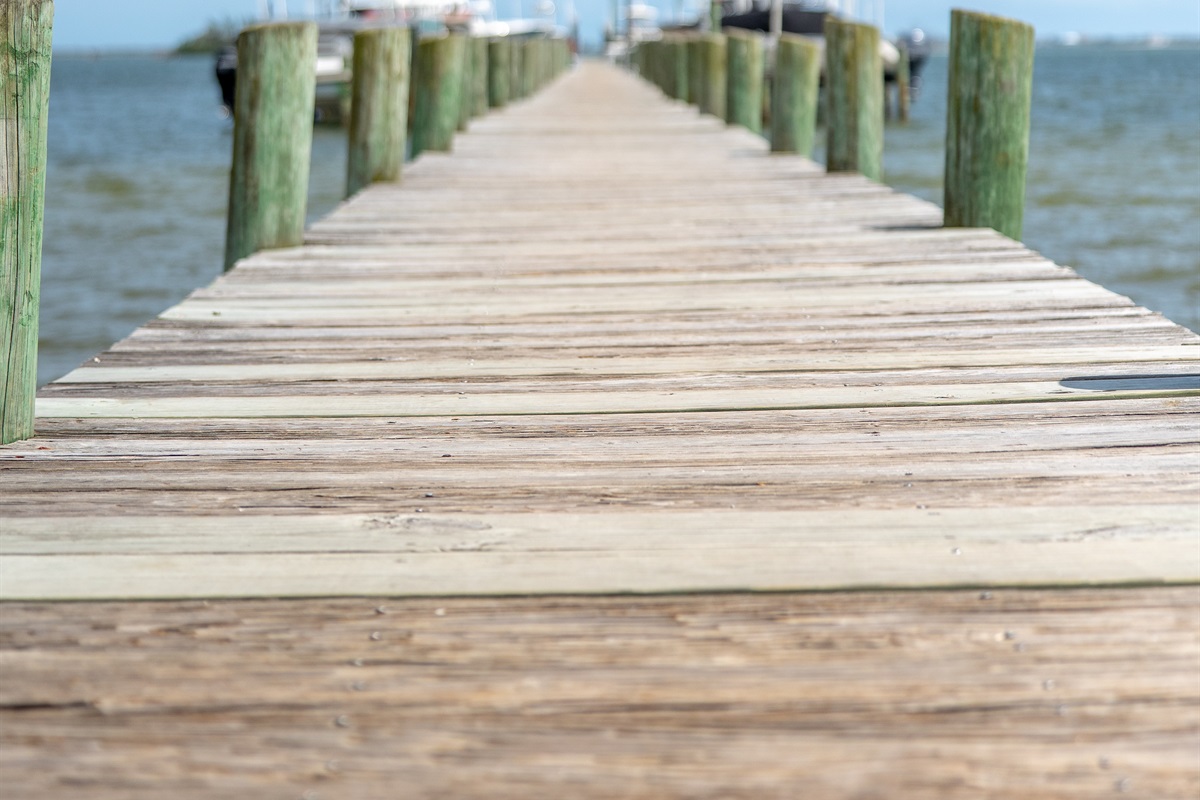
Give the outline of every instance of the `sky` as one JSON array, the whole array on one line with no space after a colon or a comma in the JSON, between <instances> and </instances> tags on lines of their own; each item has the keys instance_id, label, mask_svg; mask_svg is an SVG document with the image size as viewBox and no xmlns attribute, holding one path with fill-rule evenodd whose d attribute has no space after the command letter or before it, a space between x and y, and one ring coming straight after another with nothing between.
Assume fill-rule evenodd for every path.
<instances>
[{"instance_id":1,"label":"sky","mask_svg":"<svg viewBox=\"0 0 1200 800\"><path fill-rule=\"evenodd\" d=\"M1091 36L1135 36L1154 35L1200 37L1200 0L957 0L889 0L885 5L884 30L892 34L918 26L935 36L944 36L948 30L950 7L961 7L1016 18L1034 25L1039 37L1058 37L1070 32ZM253 18L259 11L260 0L56 0L54 46L62 50L165 49L204 29L210 21ZM612 7L612 0L557 0L560 22L572 4L578 13L583 37L591 42L598 39ZM525 16L534 7L534 0L493 0L500 17ZM641 0L660 9L660 19L670 19L678 8L692 8L699 0ZM324 8L328 0L290 0L292 12L303 11L308 5ZM860 0L860 9L874 4L869 0Z\"/></svg>"}]
</instances>

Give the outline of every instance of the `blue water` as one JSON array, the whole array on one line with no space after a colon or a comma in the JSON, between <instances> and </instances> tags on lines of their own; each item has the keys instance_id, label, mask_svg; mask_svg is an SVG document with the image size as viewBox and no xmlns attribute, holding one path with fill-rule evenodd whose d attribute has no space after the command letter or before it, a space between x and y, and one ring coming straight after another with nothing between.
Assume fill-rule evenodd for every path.
<instances>
[{"instance_id":1,"label":"blue water","mask_svg":"<svg viewBox=\"0 0 1200 800\"><path fill-rule=\"evenodd\" d=\"M219 113L219 97L208 57L164 58L145 56L92 58L56 55L52 66L39 357L39 383L61 376L221 274L233 125ZM329 212L341 198L345 177L346 148L342 129L315 129L309 210L311 219Z\"/></svg>"},{"instance_id":2,"label":"blue water","mask_svg":"<svg viewBox=\"0 0 1200 800\"><path fill-rule=\"evenodd\" d=\"M1053 260L1188 327L1200 331L1200 46L1170 48L1045 46L1036 51L1026 209L1023 241ZM890 125L885 140L885 182L940 204L945 132L946 58L937 56L929 62L919 100L914 106L910 126Z\"/></svg>"},{"instance_id":3,"label":"blue water","mask_svg":"<svg viewBox=\"0 0 1200 800\"><path fill-rule=\"evenodd\" d=\"M223 252L231 125L218 114L218 98L208 58L56 56L52 69L39 377L42 383L62 375L219 275ZM1053 259L1196 330L1200 322L1200 49L1138 50L1044 48L1038 52L1025 241ZM889 127L884 179L901 189L939 202L944 130L945 59L934 58L910 125ZM316 129L309 204L310 218L327 213L341 198L345 166L344 131Z\"/></svg>"}]
</instances>

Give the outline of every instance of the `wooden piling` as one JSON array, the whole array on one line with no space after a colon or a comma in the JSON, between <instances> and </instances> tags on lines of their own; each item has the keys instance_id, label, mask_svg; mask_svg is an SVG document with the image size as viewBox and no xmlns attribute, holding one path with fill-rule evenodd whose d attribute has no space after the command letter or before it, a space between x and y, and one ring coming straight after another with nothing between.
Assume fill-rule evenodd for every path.
<instances>
[{"instance_id":1,"label":"wooden piling","mask_svg":"<svg viewBox=\"0 0 1200 800\"><path fill-rule=\"evenodd\" d=\"M490 107L497 108L505 106L509 100L510 90L512 41L506 37L487 42L488 67L488 103Z\"/></svg>"},{"instance_id":2,"label":"wooden piling","mask_svg":"<svg viewBox=\"0 0 1200 800\"><path fill-rule=\"evenodd\" d=\"M262 249L296 246L302 243L306 209L314 108L317 29L314 23L284 23L249 27L239 35L234 134L225 259L226 270L240 259Z\"/></svg>"},{"instance_id":3,"label":"wooden piling","mask_svg":"<svg viewBox=\"0 0 1200 800\"><path fill-rule=\"evenodd\" d=\"M360 30L354 37L354 58L353 62L346 195L351 196L372 182L399 180L405 156L409 95L409 76L411 34L404 28Z\"/></svg>"},{"instance_id":4,"label":"wooden piling","mask_svg":"<svg viewBox=\"0 0 1200 800\"><path fill-rule=\"evenodd\" d=\"M24 439L34 435L34 399L36 391L40 285L53 17L53 0L5 0L0 5L0 83L0 266L0 445Z\"/></svg>"},{"instance_id":5,"label":"wooden piling","mask_svg":"<svg viewBox=\"0 0 1200 800\"><path fill-rule=\"evenodd\" d=\"M771 152L798 153L807 157L811 155L815 141L820 72L822 54L820 46L800 36L783 34L777 44L771 107Z\"/></svg>"},{"instance_id":6,"label":"wooden piling","mask_svg":"<svg viewBox=\"0 0 1200 800\"><path fill-rule=\"evenodd\" d=\"M688 42L684 36L678 36L673 39L672 44L674 73L673 80L673 98L685 102L689 102L689 72L688 59L689 53Z\"/></svg>"},{"instance_id":7,"label":"wooden piling","mask_svg":"<svg viewBox=\"0 0 1200 800\"><path fill-rule=\"evenodd\" d=\"M459 114L457 124L457 131L461 132L466 131L472 114L474 105L473 94L475 64L473 58L473 48L470 37L463 35L463 46L460 53L461 71L461 83L459 95Z\"/></svg>"},{"instance_id":8,"label":"wooden piling","mask_svg":"<svg viewBox=\"0 0 1200 800\"><path fill-rule=\"evenodd\" d=\"M659 69L660 53L662 46L662 41L648 41L639 46L645 55L645 67L643 73L643 77L650 83L656 86L661 86L659 74Z\"/></svg>"},{"instance_id":9,"label":"wooden piling","mask_svg":"<svg viewBox=\"0 0 1200 800\"><path fill-rule=\"evenodd\" d=\"M884 112L883 105L883 70L879 50L879 30L873 26L826 17L824 29L826 46L827 118L827 171L856 171L876 182L882 178Z\"/></svg>"},{"instance_id":10,"label":"wooden piling","mask_svg":"<svg viewBox=\"0 0 1200 800\"><path fill-rule=\"evenodd\" d=\"M724 119L726 115L727 73L727 48L726 37L721 34L709 34L703 38L703 74L700 107L701 112Z\"/></svg>"},{"instance_id":11,"label":"wooden piling","mask_svg":"<svg viewBox=\"0 0 1200 800\"><path fill-rule=\"evenodd\" d=\"M662 54L660 87L669 98L675 98L677 94L677 81L679 73L676 65L677 59L677 52L676 43L672 37L665 37L660 44Z\"/></svg>"},{"instance_id":12,"label":"wooden piling","mask_svg":"<svg viewBox=\"0 0 1200 800\"><path fill-rule=\"evenodd\" d=\"M474 71L472 116L477 117L486 115L489 105L488 98L489 80L488 57L488 43L486 39L476 37L470 40L472 50Z\"/></svg>"},{"instance_id":13,"label":"wooden piling","mask_svg":"<svg viewBox=\"0 0 1200 800\"><path fill-rule=\"evenodd\" d=\"M947 227L989 227L1017 240L1021 237L1029 138L1034 46L1034 28L1015 20L958 10L952 12L946 147L944 223Z\"/></svg>"},{"instance_id":14,"label":"wooden piling","mask_svg":"<svg viewBox=\"0 0 1200 800\"><path fill-rule=\"evenodd\" d=\"M523 62L525 58L525 42L517 40L512 40L509 64L510 68L510 101L524 99L523 72Z\"/></svg>"},{"instance_id":15,"label":"wooden piling","mask_svg":"<svg viewBox=\"0 0 1200 800\"><path fill-rule=\"evenodd\" d=\"M535 94L544 86L547 81L547 68L548 40L544 39L535 39L533 45L534 60L533 65L531 88L531 94Z\"/></svg>"},{"instance_id":16,"label":"wooden piling","mask_svg":"<svg viewBox=\"0 0 1200 800\"><path fill-rule=\"evenodd\" d=\"M736 30L727 33L727 103L725 120L732 125L740 125L756 133L762 133L763 85L764 81L763 38L759 33Z\"/></svg>"},{"instance_id":17,"label":"wooden piling","mask_svg":"<svg viewBox=\"0 0 1200 800\"><path fill-rule=\"evenodd\" d=\"M425 151L451 151L461 108L464 37L457 35L447 35L420 40L417 53L416 84L417 101L415 111L416 117L413 134L413 157Z\"/></svg>"},{"instance_id":18,"label":"wooden piling","mask_svg":"<svg viewBox=\"0 0 1200 800\"><path fill-rule=\"evenodd\" d=\"M533 95L535 90L534 74L536 67L536 61L535 42L531 39L521 43L521 60L520 64L521 70L520 81L522 98L527 98Z\"/></svg>"},{"instance_id":19,"label":"wooden piling","mask_svg":"<svg viewBox=\"0 0 1200 800\"><path fill-rule=\"evenodd\" d=\"M524 80L525 67L524 63L527 57L526 41L514 40L512 48L512 57L510 62L511 74L511 100L522 100L526 96Z\"/></svg>"},{"instance_id":20,"label":"wooden piling","mask_svg":"<svg viewBox=\"0 0 1200 800\"><path fill-rule=\"evenodd\" d=\"M910 118L911 94L911 55L906 45L901 44L899 48L899 57L895 77L897 118L902 123L907 123Z\"/></svg>"},{"instance_id":21,"label":"wooden piling","mask_svg":"<svg viewBox=\"0 0 1200 800\"><path fill-rule=\"evenodd\" d=\"M704 68L704 40L702 35L690 35L687 40L688 86L688 102L699 108L703 94Z\"/></svg>"}]
</instances>

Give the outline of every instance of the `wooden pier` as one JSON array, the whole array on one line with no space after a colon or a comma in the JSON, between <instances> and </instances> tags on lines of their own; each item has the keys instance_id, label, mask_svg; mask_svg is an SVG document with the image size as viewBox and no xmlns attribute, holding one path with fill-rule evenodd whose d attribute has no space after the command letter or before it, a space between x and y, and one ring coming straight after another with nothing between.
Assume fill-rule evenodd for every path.
<instances>
[{"instance_id":1,"label":"wooden pier","mask_svg":"<svg viewBox=\"0 0 1200 800\"><path fill-rule=\"evenodd\" d=\"M0 743L3 795L15 798L602 798L1195 797L1200 790L1200 338L987 229L942 229L939 209L852 174L829 175L802 157L769 155L766 141L671 101L617 68L586 63L534 98L473 123L452 154L423 154L398 185L374 185L313 227L303 247L259 253L39 395L36 438L0 448Z\"/></svg>"}]
</instances>

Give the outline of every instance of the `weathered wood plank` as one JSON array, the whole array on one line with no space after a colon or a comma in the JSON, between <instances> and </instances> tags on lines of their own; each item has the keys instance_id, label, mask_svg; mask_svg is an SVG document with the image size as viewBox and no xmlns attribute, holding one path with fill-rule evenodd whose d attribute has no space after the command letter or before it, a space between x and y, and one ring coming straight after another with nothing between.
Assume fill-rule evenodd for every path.
<instances>
[{"instance_id":1,"label":"weathered wood plank","mask_svg":"<svg viewBox=\"0 0 1200 800\"><path fill-rule=\"evenodd\" d=\"M398 785L414 796L770 798L862 796L1080 798L1115 795L1187 798L1200 790L1196 769L1200 593L1188 587L1120 590L736 595L645 598L414 599L159 603L8 604L0 620L0 763L7 791L24 798L60 797L86 785L91 798L354 796L392 798Z\"/></svg>"},{"instance_id":2,"label":"weathered wood plank","mask_svg":"<svg viewBox=\"0 0 1200 800\"><path fill-rule=\"evenodd\" d=\"M1194 506L1136 507L996 509L798 513L717 512L463 517L411 514L351 518L239 517L233 531L227 519L159 520L146 518L72 525L71 539L48 546L45 535L62 526L55 518L9 520L0 599L142 599L180 597L319 597L343 595L430 595L768 590L798 586L810 588L1048 585L1200 581L1200 540Z\"/></svg>"},{"instance_id":3,"label":"weathered wood plank","mask_svg":"<svg viewBox=\"0 0 1200 800\"><path fill-rule=\"evenodd\" d=\"M84 396L46 395L36 401L40 417L106 418L115 417L224 417L483 416L487 415L700 412L913 406L948 406L987 403L1015 403L1145 397L1183 397L1200 395L1200 379L1193 375L1097 378L1079 375L1075 380L868 386L729 389L693 389L682 386L660 386L631 391L598 387L561 391L545 385L535 393L489 391L479 386L467 391L432 393L278 395L274 396L198 395L187 397Z\"/></svg>"},{"instance_id":4,"label":"weathered wood plank","mask_svg":"<svg viewBox=\"0 0 1200 800\"><path fill-rule=\"evenodd\" d=\"M117 367L84 365L56 382L56 388L69 384L169 382L175 384L188 382L358 380L402 379L411 380L438 377L652 375L688 373L730 373L831 371L864 373L883 370L958 367L967 368L1044 365L1088 366L1106 364L1125 364L1133 371L1148 363L1180 364L1184 369L1200 369L1200 357L1190 358L1162 347L1129 348L1111 347L1098 348L1027 350L971 350L867 353L833 352L797 355L755 353L702 355L624 356L617 363L604 363L610 359L555 356L551 353L514 359L502 356L474 354L450 360L402 360L387 362L362 362L232 365L201 364L180 366Z\"/></svg>"}]
</instances>

